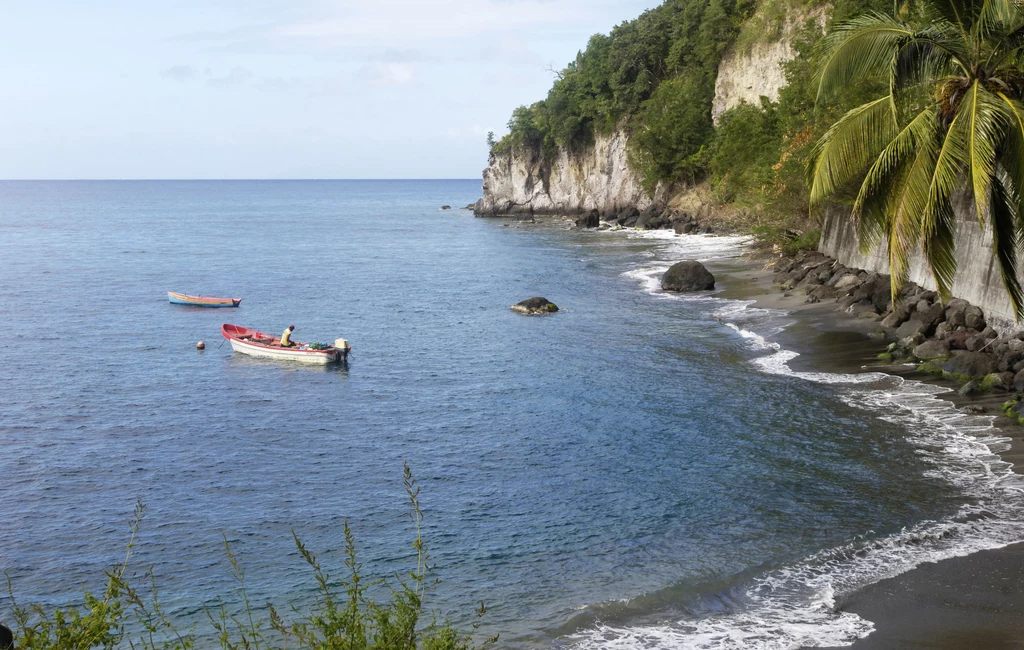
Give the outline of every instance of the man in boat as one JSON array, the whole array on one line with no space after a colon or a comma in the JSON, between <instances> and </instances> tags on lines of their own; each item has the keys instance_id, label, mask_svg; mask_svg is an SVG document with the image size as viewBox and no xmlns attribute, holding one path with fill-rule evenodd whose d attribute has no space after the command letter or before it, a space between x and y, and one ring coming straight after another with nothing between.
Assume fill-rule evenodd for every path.
<instances>
[{"instance_id":1,"label":"man in boat","mask_svg":"<svg viewBox=\"0 0 1024 650\"><path fill-rule=\"evenodd\" d=\"M295 328L295 324L291 324L288 328L284 330L280 340L280 345L283 347L294 347L295 343L291 341L291 334Z\"/></svg>"}]
</instances>

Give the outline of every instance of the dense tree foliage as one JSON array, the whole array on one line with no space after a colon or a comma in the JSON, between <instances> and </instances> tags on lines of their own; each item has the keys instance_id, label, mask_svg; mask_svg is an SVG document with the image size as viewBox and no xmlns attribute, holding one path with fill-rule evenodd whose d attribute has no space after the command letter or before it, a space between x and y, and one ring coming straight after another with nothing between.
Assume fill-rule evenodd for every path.
<instances>
[{"instance_id":1,"label":"dense tree foliage","mask_svg":"<svg viewBox=\"0 0 1024 650\"><path fill-rule=\"evenodd\" d=\"M804 27L796 44L799 56L786 67L789 86L781 91L779 101L741 106L724 114L717 129L712 124L711 109L718 66L728 46L742 47L781 36L783 20L796 8L820 4L822 0L671 0L616 28L608 35L594 35L585 49L562 71L545 100L515 110L509 123L510 133L492 148L496 153L523 146L551 155L559 146L575 149L591 144L595 135L623 127L630 135L630 162L650 190L660 181L692 181L709 179L719 199L771 215L807 217L807 187L803 170L813 143L834 119L875 91L869 82L853 84L846 91L816 106L813 89L814 47L822 35L814 23ZM893 0L836 0L831 3L833 24L869 10L891 9Z\"/></svg>"},{"instance_id":2,"label":"dense tree foliage","mask_svg":"<svg viewBox=\"0 0 1024 650\"><path fill-rule=\"evenodd\" d=\"M551 154L558 146L574 149L591 144L596 133L607 133L621 126L637 136L636 162L643 170L645 178L655 181L691 172L693 165L684 161L697 153L713 134L710 111L718 62L755 5L755 0L667 0L664 4L614 28L609 35L593 35L585 49L560 74L545 100L515 110L509 124L510 133L494 147L497 152L513 146L537 147Z\"/></svg>"}]
</instances>

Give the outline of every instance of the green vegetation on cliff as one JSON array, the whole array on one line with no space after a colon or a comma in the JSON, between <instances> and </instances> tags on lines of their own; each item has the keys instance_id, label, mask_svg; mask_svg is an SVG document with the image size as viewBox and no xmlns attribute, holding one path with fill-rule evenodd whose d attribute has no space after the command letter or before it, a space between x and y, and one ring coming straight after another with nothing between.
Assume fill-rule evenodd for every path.
<instances>
[{"instance_id":1,"label":"green vegetation on cliff","mask_svg":"<svg viewBox=\"0 0 1024 650\"><path fill-rule=\"evenodd\" d=\"M515 110L509 123L510 133L496 145L496 152L524 145L551 153L558 147L577 149L591 144L596 133L608 133L625 124L636 143L636 158L645 176L654 182L699 168L697 160L690 160L710 138L713 131L710 112L719 60L755 7L755 0L667 0L664 4L614 28L609 35L593 35L586 48L560 74L545 100Z\"/></svg>"},{"instance_id":2,"label":"green vegetation on cliff","mask_svg":"<svg viewBox=\"0 0 1024 650\"><path fill-rule=\"evenodd\" d=\"M808 194L804 170L813 142L844 112L878 91L868 83L855 84L816 108L813 80L815 46L823 34L812 19L803 26L793 44L799 55L785 67L788 85L775 103L763 98L759 106L744 104L723 113L716 129L710 116L719 64L730 45L745 53L757 43L778 40L788 17L821 5L830 6L830 25L868 10L893 10L892 0L697 0L667 0L664 4L614 28L609 35L596 35L561 73L544 100L515 110L509 123L510 133L493 146L494 154L524 147L549 156L561 146L575 151L592 143L595 136L623 128L630 137L630 163L650 192L660 182L709 182L718 201L769 214L802 217L807 215Z\"/></svg>"}]
</instances>

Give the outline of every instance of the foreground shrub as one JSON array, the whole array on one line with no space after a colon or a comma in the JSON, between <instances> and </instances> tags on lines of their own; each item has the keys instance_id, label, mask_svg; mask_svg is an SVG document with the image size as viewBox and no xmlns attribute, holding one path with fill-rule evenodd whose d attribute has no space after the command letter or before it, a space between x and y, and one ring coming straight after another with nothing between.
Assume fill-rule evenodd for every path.
<instances>
[{"instance_id":1,"label":"foreground shrub","mask_svg":"<svg viewBox=\"0 0 1024 650\"><path fill-rule=\"evenodd\" d=\"M225 538L225 548L236 584L235 595L241 605L241 614L232 614L223 600L215 609L205 608L210 629L200 637L195 626L181 632L162 607L151 570L147 575L149 586L144 593L126 577L144 510L141 501L136 507L124 560L108 572L106 587L101 597L85 592L83 604L50 610L39 604L23 606L15 600L11 580L6 581L13 606L15 646L18 650L73 650L126 648L149 650L193 650L199 638L216 637L222 650L255 650L277 648L321 650L469 650L475 647L470 636L452 627L447 620L440 622L424 608L424 599L431 580L426 546L421 536L422 513L418 488L407 464L403 476L415 532L416 566L406 574L365 582L358 559L354 537L346 519L344 526L345 548L345 574L338 587L316 557L293 532L294 543L316 579L316 600L306 613L290 607L291 620L272 604L267 603L268 618L261 618L248 597L244 569ZM368 594L371 588L390 594L387 602L377 602ZM482 616L486 610L482 602L477 614ZM496 636L486 640L484 645L497 641Z\"/></svg>"}]
</instances>

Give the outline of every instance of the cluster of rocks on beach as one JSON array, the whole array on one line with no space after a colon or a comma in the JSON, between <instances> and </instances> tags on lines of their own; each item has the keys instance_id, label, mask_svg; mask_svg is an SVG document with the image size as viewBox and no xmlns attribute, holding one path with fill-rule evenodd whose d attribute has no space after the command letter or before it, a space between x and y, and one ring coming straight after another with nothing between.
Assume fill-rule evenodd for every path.
<instances>
[{"instance_id":1,"label":"cluster of rocks on beach","mask_svg":"<svg viewBox=\"0 0 1024 650\"><path fill-rule=\"evenodd\" d=\"M580 228L597 228L601 227L612 228L621 227L648 230L673 230L678 234L700 234L713 232L710 226L700 224L691 214L673 210L653 204L642 211L634 207L628 207L617 213L602 215L598 210L594 209L584 213L575 220L575 225Z\"/></svg>"},{"instance_id":2,"label":"cluster of rocks on beach","mask_svg":"<svg viewBox=\"0 0 1024 650\"><path fill-rule=\"evenodd\" d=\"M836 301L838 310L878 323L873 334L891 341L886 351L880 355L881 360L916 363L920 371L955 381L961 385L960 394L967 395L993 390L1024 393L1024 331L1001 333L986 321L983 310L959 298L942 302L937 293L909 282L901 289L894 303L891 292L890 276L847 267L822 253L801 251L793 257L778 259L769 265L775 273L775 285L788 295L799 294L806 295L806 302Z\"/></svg>"}]
</instances>

